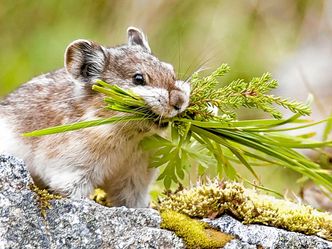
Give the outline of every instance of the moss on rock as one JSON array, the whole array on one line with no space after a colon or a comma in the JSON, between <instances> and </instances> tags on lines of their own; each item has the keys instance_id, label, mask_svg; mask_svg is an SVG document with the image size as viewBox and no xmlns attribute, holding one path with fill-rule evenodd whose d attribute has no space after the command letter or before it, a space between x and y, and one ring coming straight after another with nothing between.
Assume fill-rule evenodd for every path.
<instances>
[{"instance_id":1,"label":"moss on rock","mask_svg":"<svg viewBox=\"0 0 332 249\"><path fill-rule=\"evenodd\" d=\"M309 206L295 203L259 193L255 190L245 188L242 184L234 182L219 182L215 181L204 185L199 185L190 189L185 189L173 194L167 195L159 204L159 208L161 212L172 210L189 216L198 218L219 216L224 213L228 213L245 223L257 223L282 228L291 231L304 233L310 235L316 235L332 241L332 214L325 212L320 212Z\"/></svg>"},{"instance_id":2,"label":"moss on rock","mask_svg":"<svg viewBox=\"0 0 332 249\"><path fill-rule=\"evenodd\" d=\"M47 189L42 189L38 188L35 184L30 184L29 186L31 190L37 194L37 199L41 214L45 219L46 217L46 213L47 209L51 209L52 207L50 203L51 200L57 199L61 199L62 197L61 195L57 194L53 194L49 193Z\"/></svg>"},{"instance_id":3,"label":"moss on rock","mask_svg":"<svg viewBox=\"0 0 332 249\"><path fill-rule=\"evenodd\" d=\"M167 229L175 232L179 237L183 238L188 248L218 248L222 247L231 240L233 239L233 237L224 233L215 230L211 228L205 223L191 218L186 215L174 211L168 210L161 213L162 221L161 228Z\"/></svg>"},{"instance_id":4,"label":"moss on rock","mask_svg":"<svg viewBox=\"0 0 332 249\"><path fill-rule=\"evenodd\" d=\"M107 193L101 188L97 188L90 194L89 198L99 204L105 206L110 207L112 206L110 202L107 199Z\"/></svg>"}]
</instances>

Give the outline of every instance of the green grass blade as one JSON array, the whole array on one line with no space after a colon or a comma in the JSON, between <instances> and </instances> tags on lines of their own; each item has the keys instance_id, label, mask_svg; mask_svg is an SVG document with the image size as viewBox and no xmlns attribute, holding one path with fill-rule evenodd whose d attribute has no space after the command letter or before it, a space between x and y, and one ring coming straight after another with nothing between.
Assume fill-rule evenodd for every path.
<instances>
[{"instance_id":1,"label":"green grass blade","mask_svg":"<svg viewBox=\"0 0 332 249\"><path fill-rule=\"evenodd\" d=\"M211 139L216 142L226 147L234 153L234 154L243 164L255 177L257 179L259 179L257 175L251 166L243 156L242 156L240 151L236 148L230 144L229 144L227 140L208 131L198 127L194 126L192 126L192 128L193 132L194 132L202 138L203 136L207 138Z\"/></svg>"},{"instance_id":2,"label":"green grass blade","mask_svg":"<svg viewBox=\"0 0 332 249\"><path fill-rule=\"evenodd\" d=\"M128 117L114 117L102 119L88 121L84 121L70 124L62 125L48 128L35 131L29 132L22 134L22 135L26 137L41 136L72 131L97 126L119 122L130 121L140 121L145 119L141 117L130 116L126 116Z\"/></svg>"}]
</instances>

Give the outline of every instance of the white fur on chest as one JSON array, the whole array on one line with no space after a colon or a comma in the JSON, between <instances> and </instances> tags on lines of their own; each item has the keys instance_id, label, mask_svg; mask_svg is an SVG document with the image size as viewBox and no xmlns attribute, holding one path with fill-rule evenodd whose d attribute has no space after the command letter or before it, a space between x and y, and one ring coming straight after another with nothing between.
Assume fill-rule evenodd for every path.
<instances>
[{"instance_id":1,"label":"white fur on chest","mask_svg":"<svg viewBox=\"0 0 332 249\"><path fill-rule=\"evenodd\" d=\"M38 151L40 152L35 155L33 163L36 167L39 167L38 172L43 172L42 178L46 178L48 183L56 189L63 189L64 193L72 188L71 196L77 197L89 195L93 189L98 186L105 186L110 187L110 192L114 188L120 185L125 185L125 181L130 181L138 175L143 174L140 178L145 178L147 163L146 158L139 147L140 138L137 136L130 139L128 136L121 134L121 129L106 125L88 129L78 133L74 132L60 135L61 136L71 136L68 140L64 139L64 143L58 145L54 148L57 154L54 158L47 158L47 152L43 150L50 147L49 140L45 140L38 145ZM44 164L46 160L49 165L45 168Z\"/></svg>"}]
</instances>

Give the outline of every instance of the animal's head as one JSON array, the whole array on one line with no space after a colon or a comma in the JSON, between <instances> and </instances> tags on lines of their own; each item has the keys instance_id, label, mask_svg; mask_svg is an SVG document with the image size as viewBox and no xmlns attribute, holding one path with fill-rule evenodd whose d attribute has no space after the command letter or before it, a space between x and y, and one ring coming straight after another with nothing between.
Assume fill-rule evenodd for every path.
<instances>
[{"instance_id":1,"label":"animal's head","mask_svg":"<svg viewBox=\"0 0 332 249\"><path fill-rule=\"evenodd\" d=\"M147 40L143 32L136 28L131 27L127 29L128 37L128 44L116 47L105 47L87 40L77 40L71 43L67 48L65 54L65 66L67 71L76 81L84 84L90 88L95 79L100 79L110 84L116 84L124 88L130 89L141 96L156 114L163 117L173 117L182 112L186 109L189 103L190 87L188 83L177 79L172 65L161 61L152 54Z\"/></svg>"}]
</instances>

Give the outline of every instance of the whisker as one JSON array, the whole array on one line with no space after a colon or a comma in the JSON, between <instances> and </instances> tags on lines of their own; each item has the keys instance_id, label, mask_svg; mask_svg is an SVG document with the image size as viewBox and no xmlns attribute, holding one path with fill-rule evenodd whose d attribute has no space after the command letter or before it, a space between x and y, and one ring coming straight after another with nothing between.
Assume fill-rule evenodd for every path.
<instances>
[{"instance_id":1,"label":"whisker","mask_svg":"<svg viewBox=\"0 0 332 249\"><path fill-rule=\"evenodd\" d=\"M197 67L195 68L200 67L201 67L211 61L213 55L210 55L206 53L204 53L204 58L202 58L202 56L203 55L198 55L187 68L185 72L183 74L184 79L188 73L189 71L190 73L191 69ZM195 61L197 61L198 58L201 58L201 62L196 66L194 65Z\"/></svg>"},{"instance_id":2,"label":"whisker","mask_svg":"<svg viewBox=\"0 0 332 249\"><path fill-rule=\"evenodd\" d=\"M183 82L188 83L189 83L192 78L192 76L196 73L197 73L211 69L208 67L204 67L202 66L200 67L196 70Z\"/></svg>"}]
</instances>

